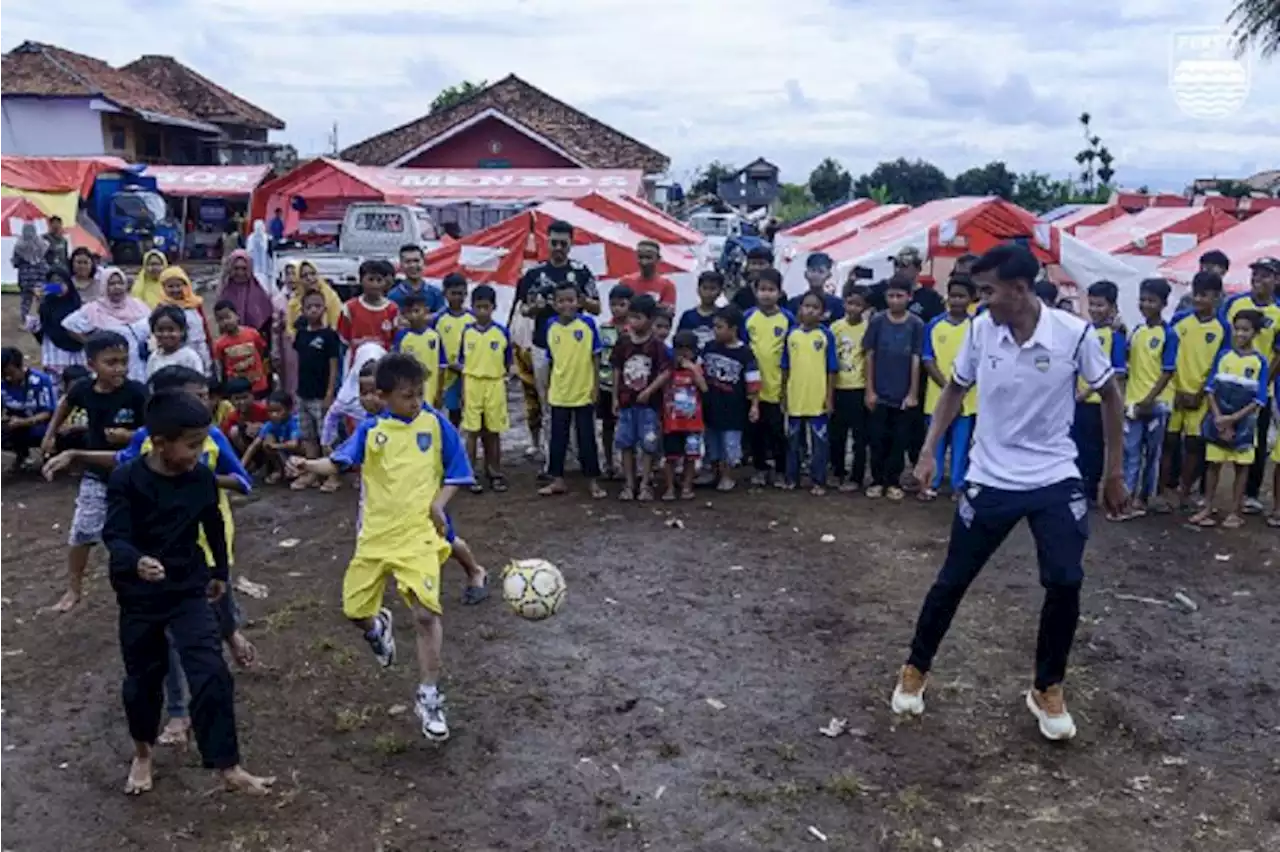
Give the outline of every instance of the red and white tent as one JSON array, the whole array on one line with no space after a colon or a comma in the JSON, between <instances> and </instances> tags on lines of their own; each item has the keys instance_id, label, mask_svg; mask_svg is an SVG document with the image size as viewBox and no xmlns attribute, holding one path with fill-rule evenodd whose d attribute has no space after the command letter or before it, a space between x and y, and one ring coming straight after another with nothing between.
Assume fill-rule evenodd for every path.
<instances>
[{"instance_id":1,"label":"red and white tent","mask_svg":"<svg viewBox=\"0 0 1280 852\"><path fill-rule=\"evenodd\" d=\"M864 213L878 205L876 201L866 198L858 198L829 209L786 229L779 232L779 236L790 237L802 237L831 227L844 220Z\"/></svg>"},{"instance_id":2,"label":"red and white tent","mask_svg":"<svg viewBox=\"0 0 1280 852\"><path fill-rule=\"evenodd\" d=\"M824 229L811 232L799 238L780 238L778 245L780 256L780 267L784 276L784 290L797 291L805 286L803 275L809 255L816 252L830 253L836 246L855 239L863 231L876 227L910 211L910 206L902 204L892 204L867 209L863 213L846 218Z\"/></svg>"},{"instance_id":3,"label":"red and white tent","mask_svg":"<svg viewBox=\"0 0 1280 852\"><path fill-rule=\"evenodd\" d=\"M1116 204L1082 204L1074 211L1051 222L1067 233L1080 237L1087 233L1089 229L1095 228L1120 217L1129 215L1123 207Z\"/></svg>"},{"instance_id":4,"label":"red and white tent","mask_svg":"<svg viewBox=\"0 0 1280 852\"><path fill-rule=\"evenodd\" d=\"M1230 260L1230 269L1224 277L1224 283L1229 291L1235 292L1248 290L1251 277L1250 264L1263 257L1280 256L1280 208L1272 208L1260 213L1198 245L1193 249L1169 260L1157 270L1158 274L1185 285L1189 283L1199 269L1199 256L1213 249L1224 252Z\"/></svg>"},{"instance_id":5,"label":"red and white tent","mask_svg":"<svg viewBox=\"0 0 1280 852\"><path fill-rule=\"evenodd\" d=\"M705 236L633 196L610 194L592 193L575 200L575 204L604 218L621 223L637 233L639 238L653 239L664 245L677 245L696 246L704 241Z\"/></svg>"},{"instance_id":6,"label":"red and white tent","mask_svg":"<svg viewBox=\"0 0 1280 852\"><path fill-rule=\"evenodd\" d=\"M155 178L160 192L168 196L186 197L235 198L248 198L265 179L271 167L267 165L246 165L242 166L148 166L144 174Z\"/></svg>"},{"instance_id":7,"label":"red and white tent","mask_svg":"<svg viewBox=\"0 0 1280 852\"><path fill-rule=\"evenodd\" d=\"M1152 271L1166 259L1175 257L1193 249L1202 242L1237 225L1239 220L1212 207L1155 207L1145 209L1135 214L1117 218L1079 237L1088 245L1111 254L1125 255L1130 264L1145 271Z\"/></svg>"},{"instance_id":8,"label":"red and white tent","mask_svg":"<svg viewBox=\"0 0 1280 852\"><path fill-rule=\"evenodd\" d=\"M0 197L0 265L0 282L9 285L18 282L17 272L12 265L14 244L26 223L34 224L38 233L43 236L48 231L48 215L32 200L22 195ZM85 247L100 257L107 257L109 253L100 238L77 223L67 229L70 243L74 247Z\"/></svg>"}]
</instances>

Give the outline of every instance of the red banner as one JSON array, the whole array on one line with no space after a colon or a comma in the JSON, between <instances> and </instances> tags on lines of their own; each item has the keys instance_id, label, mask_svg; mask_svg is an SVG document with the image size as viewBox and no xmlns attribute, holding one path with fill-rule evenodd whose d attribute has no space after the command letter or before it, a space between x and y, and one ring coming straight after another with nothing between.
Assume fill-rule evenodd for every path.
<instances>
[{"instance_id":1,"label":"red banner","mask_svg":"<svg viewBox=\"0 0 1280 852\"><path fill-rule=\"evenodd\" d=\"M639 195L642 190L642 170L531 169L476 169L470 170L379 168L364 167L359 170L368 175L378 186L385 187L390 194L410 196L422 200L433 201L443 199L470 200L522 200L535 201L555 199L571 200L593 193Z\"/></svg>"},{"instance_id":2,"label":"red banner","mask_svg":"<svg viewBox=\"0 0 1280 852\"><path fill-rule=\"evenodd\" d=\"M155 178L161 193L172 196L191 196L229 198L234 197L247 197L263 181L270 169L267 165L248 166L148 166L144 174Z\"/></svg>"}]
</instances>

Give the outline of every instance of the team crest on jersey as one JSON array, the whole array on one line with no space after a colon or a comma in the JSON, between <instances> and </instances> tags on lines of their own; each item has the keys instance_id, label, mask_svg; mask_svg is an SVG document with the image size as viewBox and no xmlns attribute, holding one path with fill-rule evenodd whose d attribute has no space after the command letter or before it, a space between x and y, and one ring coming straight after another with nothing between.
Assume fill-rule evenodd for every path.
<instances>
[{"instance_id":1,"label":"team crest on jersey","mask_svg":"<svg viewBox=\"0 0 1280 852\"><path fill-rule=\"evenodd\" d=\"M491 350L496 351L499 349L499 342L496 340L492 340L490 343Z\"/></svg>"},{"instance_id":2,"label":"team crest on jersey","mask_svg":"<svg viewBox=\"0 0 1280 852\"><path fill-rule=\"evenodd\" d=\"M824 341L820 338L818 338L813 341L813 347L815 351L822 351Z\"/></svg>"},{"instance_id":3,"label":"team crest on jersey","mask_svg":"<svg viewBox=\"0 0 1280 852\"><path fill-rule=\"evenodd\" d=\"M1035 359L1034 364L1036 369L1040 372L1045 373L1050 369L1051 360L1048 355L1038 355Z\"/></svg>"},{"instance_id":4,"label":"team crest on jersey","mask_svg":"<svg viewBox=\"0 0 1280 852\"><path fill-rule=\"evenodd\" d=\"M382 448L388 442L388 436L383 432L376 432L374 435L374 443L377 448Z\"/></svg>"},{"instance_id":5,"label":"team crest on jersey","mask_svg":"<svg viewBox=\"0 0 1280 852\"><path fill-rule=\"evenodd\" d=\"M580 329L578 329L573 332L573 336L576 341L583 341L583 331Z\"/></svg>"},{"instance_id":6,"label":"team crest on jersey","mask_svg":"<svg viewBox=\"0 0 1280 852\"><path fill-rule=\"evenodd\" d=\"M1246 379L1251 379L1255 378L1255 369L1252 367L1246 367L1244 370L1244 375Z\"/></svg>"},{"instance_id":7,"label":"team crest on jersey","mask_svg":"<svg viewBox=\"0 0 1280 852\"><path fill-rule=\"evenodd\" d=\"M428 432L419 432L416 437L418 447L422 452L426 452L432 447L432 435Z\"/></svg>"},{"instance_id":8,"label":"team crest on jersey","mask_svg":"<svg viewBox=\"0 0 1280 852\"><path fill-rule=\"evenodd\" d=\"M1160 346L1160 340L1156 337L1152 337L1149 343L1149 348L1154 350Z\"/></svg>"},{"instance_id":9,"label":"team crest on jersey","mask_svg":"<svg viewBox=\"0 0 1280 852\"><path fill-rule=\"evenodd\" d=\"M1211 331L1206 333L1205 337L1206 343L1213 343L1216 339L1217 334Z\"/></svg>"},{"instance_id":10,"label":"team crest on jersey","mask_svg":"<svg viewBox=\"0 0 1280 852\"><path fill-rule=\"evenodd\" d=\"M784 329L779 326L775 326L773 330L775 337L781 337L784 333Z\"/></svg>"}]
</instances>

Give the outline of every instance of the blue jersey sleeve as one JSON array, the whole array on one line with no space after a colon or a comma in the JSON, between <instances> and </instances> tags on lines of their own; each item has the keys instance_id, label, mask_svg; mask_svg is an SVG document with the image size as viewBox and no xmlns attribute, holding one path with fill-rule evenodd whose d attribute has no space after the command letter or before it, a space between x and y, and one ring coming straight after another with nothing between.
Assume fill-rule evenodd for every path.
<instances>
[{"instance_id":1,"label":"blue jersey sleeve","mask_svg":"<svg viewBox=\"0 0 1280 852\"><path fill-rule=\"evenodd\" d=\"M1268 360L1263 357L1258 357L1260 362L1258 387L1256 399L1259 406L1265 407L1267 403L1269 386L1268 381ZM1262 447L1265 451L1265 440Z\"/></svg>"},{"instance_id":2,"label":"blue jersey sleeve","mask_svg":"<svg viewBox=\"0 0 1280 852\"><path fill-rule=\"evenodd\" d=\"M510 335L509 331L506 326L499 324L495 324L502 334L505 342L504 359L504 366L509 372L513 363L513 351L514 347Z\"/></svg>"},{"instance_id":3,"label":"blue jersey sleeve","mask_svg":"<svg viewBox=\"0 0 1280 852\"><path fill-rule=\"evenodd\" d=\"M945 317L945 313L929 321L925 328L922 351L922 361L929 361L936 360L936 354L933 342L933 333L935 328L938 324Z\"/></svg>"},{"instance_id":4,"label":"blue jersey sleeve","mask_svg":"<svg viewBox=\"0 0 1280 852\"><path fill-rule=\"evenodd\" d=\"M214 471L216 475L231 476L237 479L240 483L244 494L249 494L252 489L252 479L241 463L236 451L222 431L215 425L210 428L209 436L218 449L218 460Z\"/></svg>"},{"instance_id":5,"label":"blue jersey sleeve","mask_svg":"<svg viewBox=\"0 0 1280 852\"><path fill-rule=\"evenodd\" d=\"M443 485L461 486L474 484L475 480L470 464L458 431L441 412L433 412L439 424L441 439L440 443L441 461L443 472Z\"/></svg>"},{"instance_id":6,"label":"blue jersey sleeve","mask_svg":"<svg viewBox=\"0 0 1280 852\"><path fill-rule=\"evenodd\" d=\"M840 367L837 355L837 345L834 336L827 327L823 327L822 332L826 339L826 371L829 373L835 373L839 372Z\"/></svg>"},{"instance_id":7,"label":"blue jersey sleeve","mask_svg":"<svg viewBox=\"0 0 1280 852\"><path fill-rule=\"evenodd\" d=\"M790 311L785 308L781 309L782 314L786 317L788 330L797 327L797 321L795 315Z\"/></svg>"},{"instance_id":8,"label":"blue jersey sleeve","mask_svg":"<svg viewBox=\"0 0 1280 852\"><path fill-rule=\"evenodd\" d=\"M1219 372L1220 364L1224 356L1230 350L1229 347L1224 349L1220 349L1215 357L1214 362L1209 372L1205 387L1206 392L1212 394L1216 389L1216 380Z\"/></svg>"},{"instance_id":9,"label":"blue jersey sleeve","mask_svg":"<svg viewBox=\"0 0 1280 852\"><path fill-rule=\"evenodd\" d=\"M142 455L142 448L148 436L147 428L143 427L135 430L128 444L116 453L115 460L117 468ZM211 431L217 430L214 426Z\"/></svg>"},{"instance_id":10,"label":"blue jersey sleeve","mask_svg":"<svg viewBox=\"0 0 1280 852\"><path fill-rule=\"evenodd\" d=\"M37 413L52 413L56 410L58 402L57 386L53 379L47 374L42 373L36 398Z\"/></svg>"},{"instance_id":11,"label":"blue jersey sleeve","mask_svg":"<svg viewBox=\"0 0 1280 852\"><path fill-rule=\"evenodd\" d=\"M1167 325L1165 329L1165 339L1161 362L1163 372L1172 373L1176 371L1178 352L1180 345L1180 337L1172 327Z\"/></svg>"},{"instance_id":12,"label":"blue jersey sleeve","mask_svg":"<svg viewBox=\"0 0 1280 852\"><path fill-rule=\"evenodd\" d=\"M345 470L363 464L365 456L365 450L370 431L378 424L378 417L369 417L359 424L354 434L330 455L330 460L341 469Z\"/></svg>"},{"instance_id":13,"label":"blue jersey sleeve","mask_svg":"<svg viewBox=\"0 0 1280 852\"><path fill-rule=\"evenodd\" d=\"M428 284L423 287L423 293L428 311L432 313L437 313L441 311L445 308L445 300L441 289L433 285Z\"/></svg>"},{"instance_id":14,"label":"blue jersey sleeve","mask_svg":"<svg viewBox=\"0 0 1280 852\"><path fill-rule=\"evenodd\" d=\"M1124 376L1127 372L1128 349L1127 338L1123 332L1112 329L1111 365L1117 374Z\"/></svg>"},{"instance_id":15,"label":"blue jersey sleeve","mask_svg":"<svg viewBox=\"0 0 1280 852\"><path fill-rule=\"evenodd\" d=\"M392 352L402 352L402 344L405 337L410 331L407 329L400 329L395 334L393 339L392 348Z\"/></svg>"},{"instance_id":16,"label":"blue jersey sleeve","mask_svg":"<svg viewBox=\"0 0 1280 852\"><path fill-rule=\"evenodd\" d=\"M592 346L591 351L593 355L600 354L603 350L603 344L597 324L589 316L581 315L581 317L586 323L590 329L592 340Z\"/></svg>"}]
</instances>

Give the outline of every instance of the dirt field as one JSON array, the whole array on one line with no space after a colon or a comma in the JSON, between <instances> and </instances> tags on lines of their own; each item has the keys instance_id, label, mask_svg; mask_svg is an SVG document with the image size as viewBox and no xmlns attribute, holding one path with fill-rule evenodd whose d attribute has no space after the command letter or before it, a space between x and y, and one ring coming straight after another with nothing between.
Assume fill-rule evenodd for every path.
<instances>
[{"instance_id":1,"label":"dirt field","mask_svg":"<svg viewBox=\"0 0 1280 852\"><path fill-rule=\"evenodd\" d=\"M42 611L60 594L74 483L5 478L3 498L3 849L18 852L130 849L253 852L440 850L1053 850L1261 852L1280 848L1280 618L1280 538L1256 520L1239 532L1188 530L1169 518L1095 527L1067 696L1082 733L1064 748L1043 743L1021 699L1030 677L1040 594L1026 530L1017 532L973 587L938 658L925 718L897 723L886 704L920 601L944 552L951 505L889 505L852 497L740 492L666 508L535 497L532 470L513 466L511 493L455 500L455 523L492 570L514 557L544 556L562 567L571 589L564 611L546 623L524 623L494 599L476 609L458 606L462 570L447 568L446 682L454 738L440 749L424 743L409 712L415 678L411 652L383 672L340 613L340 579L352 546L355 497L263 489L259 500L238 509L238 571L271 590L264 601L241 596L264 666L236 676L241 746L249 769L279 775L276 796L258 801L223 794L193 753L161 752L153 794L130 800L120 793L131 751L123 716L114 601L98 558L86 605L69 617ZM1180 589L1200 605L1196 612L1116 596L1170 600ZM852 733L829 739L817 731L834 716L848 719ZM410 621L399 619L401 649L412 648Z\"/></svg>"}]
</instances>

